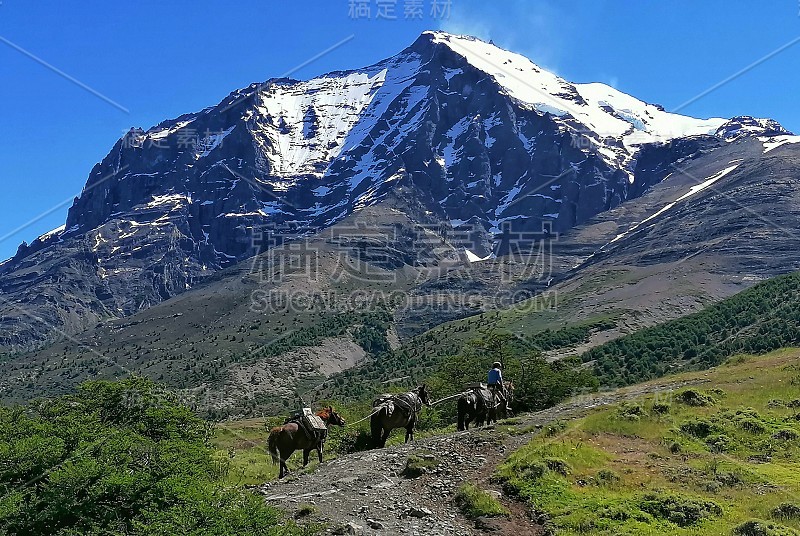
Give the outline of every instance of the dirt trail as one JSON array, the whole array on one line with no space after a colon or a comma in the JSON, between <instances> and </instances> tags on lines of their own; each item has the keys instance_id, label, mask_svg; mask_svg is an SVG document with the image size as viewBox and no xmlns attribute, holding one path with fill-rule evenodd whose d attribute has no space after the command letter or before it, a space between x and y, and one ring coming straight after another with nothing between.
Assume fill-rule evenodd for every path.
<instances>
[{"instance_id":1,"label":"dirt trail","mask_svg":"<svg viewBox=\"0 0 800 536\"><path fill-rule=\"evenodd\" d=\"M543 534L541 520L532 519L529 508L502 495L498 486L489 480L497 466L512 452L531 440L541 427L558 420L579 418L596 407L611 404L649 394L673 390L698 381L637 386L616 391L579 397L547 410L518 416L514 428L523 433L513 434L498 433L491 427L418 440L412 444L356 453L325 462L311 472L287 477L284 481L267 483L259 488L268 501L294 514L302 505L314 505L315 512L303 518L305 522L326 524L329 534L459 536L471 536L488 533L523 536ZM511 512L510 519L501 518L470 520L461 515L454 502L454 494L463 482L471 482L496 495ZM409 454L419 455L430 460L436 466L418 478L405 478L402 473Z\"/></svg>"}]
</instances>

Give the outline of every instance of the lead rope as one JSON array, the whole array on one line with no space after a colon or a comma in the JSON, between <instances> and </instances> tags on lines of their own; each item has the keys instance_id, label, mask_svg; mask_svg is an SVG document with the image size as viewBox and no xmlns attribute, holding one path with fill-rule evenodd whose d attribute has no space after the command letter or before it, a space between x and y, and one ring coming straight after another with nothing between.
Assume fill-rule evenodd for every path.
<instances>
[{"instance_id":1,"label":"lead rope","mask_svg":"<svg viewBox=\"0 0 800 536\"><path fill-rule=\"evenodd\" d=\"M378 413L385 406L381 405L380 405L369 415L368 416L361 419L352 423L347 423L346 426L353 426L360 423L365 421L370 418L374 415Z\"/></svg>"},{"instance_id":2,"label":"lead rope","mask_svg":"<svg viewBox=\"0 0 800 536\"><path fill-rule=\"evenodd\" d=\"M462 396L466 394L469 394L469 391L465 391L467 392L463 392L457 393L441 399L431 404L431 407L435 406L443 402Z\"/></svg>"}]
</instances>

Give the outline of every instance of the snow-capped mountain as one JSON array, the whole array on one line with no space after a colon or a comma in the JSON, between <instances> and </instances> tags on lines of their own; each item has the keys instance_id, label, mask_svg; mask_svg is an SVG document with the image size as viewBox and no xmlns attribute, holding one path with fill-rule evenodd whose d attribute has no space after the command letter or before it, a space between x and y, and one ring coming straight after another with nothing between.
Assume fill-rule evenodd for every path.
<instances>
[{"instance_id":1,"label":"snow-capped mountain","mask_svg":"<svg viewBox=\"0 0 800 536\"><path fill-rule=\"evenodd\" d=\"M0 266L0 296L34 306L38 316L70 333L106 318L124 316L185 291L204 278L253 254L253 232L264 225L293 234L315 233L392 196L414 199L422 212L409 217L443 222L446 227L471 226L480 235L468 256L472 261L504 253L499 235L509 230L541 230L543 223L563 232L640 194L667 175L673 163L698 153L709 140L719 144L744 135L769 137L789 134L774 121L749 118L697 119L667 112L603 84L572 84L543 69L522 56L474 38L426 31L409 48L386 60L362 69L330 73L307 81L274 79L233 92L217 105L164 122L148 130L132 128L92 170L85 187L70 210L65 226L22 246L14 258ZM0 322L0 345L23 345L46 338L10 308Z\"/></svg>"}]
</instances>

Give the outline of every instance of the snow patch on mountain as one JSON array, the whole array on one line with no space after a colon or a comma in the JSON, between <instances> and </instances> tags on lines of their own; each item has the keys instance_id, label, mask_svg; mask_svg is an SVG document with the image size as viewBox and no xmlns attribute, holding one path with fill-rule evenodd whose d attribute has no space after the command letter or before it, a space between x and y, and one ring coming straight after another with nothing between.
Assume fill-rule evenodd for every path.
<instances>
[{"instance_id":1,"label":"snow patch on mountain","mask_svg":"<svg viewBox=\"0 0 800 536\"><path fill-rule=\"evenodd\" d=\"M634 127L633 131L628 130L622 133L622 139L629 151L633 153L640 144L668 141L675 138L696 135L712 135L727 120L720 118L698 119L664 111L661 107L641 101L616 89L601 83L575 84L578 92L588 104L600 109L611 115L616 115ZM603 131L597 131L602 135Z\"/></svg>"},{"instance_id":2,"label":"snow patch on mountain","mask_svg":"<svg viewBox=\"0 0 800 536\"><path fill-rule=\"evenodd\" d=\"M494 258L494 254L490 254L484 257L481 257L470 250L464 247L464 252L468 261L471 263L482 262Z\"/></svg>"},{"instance_id":3,"label":"snow patch on mountain","mask_svg":"<svg viewBox=\"0 0 800 536\"><path fill-rule=\"evenodd\" d=\"M183 129L194 121L196 117L193 117L187 120L179 121L173 125L165 128L161 128L155 127L146 133L147 138L154 141L164 140L171 135Z\"/></svg>"},{"instance_id":4,"label":"snow patch on mountain","mask_svg":"<svg viewBox=\"0 0 800 536\"><path fill-rule=\"evenodd\" d=\"M676 202L679 202L698 193L699 192L709 187L722 178L730 173L738 167L738 163L725 169L716 174L697 185L691 187L689 191L677 199Z\"/></svg>"},{"instance_id":5,"label":"snow patch on mountain","mask_svg":"<svg viewBox=\"0 0 800 536\"><path fill-rule=\"evenodd\" d=\"M327 75L304 82L290 82L268 85L260 92L257 109L261 117L256 118L254 129L261 134L260 139L270 162L272 173L279 175L309 174L321 176L322 172L316 164L326 164L340 154L348 134L358 121L375 96L378 89L384 84L387 70L383 69L377 72L354 72L343 76Z\"/></svg>"},{"instance_id":6,"label":"snow patch on mountain","mask_svg":"<svg viewBox=\"0 0 800 536\"><path fill-rule=\"evenodd\" d=\"M66 229L66 225L62 225L58 227L39 236L36 240L42 242L43 242L54 236L62 234Z\"/></svg>"},{"instance_id":7,"label":"snow patch on mountain","mask_svg":"<svg viewBox=\"0 0 800 536\"><path fill-rule=\"evenodd\" d=\"M763 153L765 154L781 146L788 144L800 143L800 136L786 135L787 136L767 137L759 137L759 140L763 143L764 147Z\"/></svg>"}]
</instances>

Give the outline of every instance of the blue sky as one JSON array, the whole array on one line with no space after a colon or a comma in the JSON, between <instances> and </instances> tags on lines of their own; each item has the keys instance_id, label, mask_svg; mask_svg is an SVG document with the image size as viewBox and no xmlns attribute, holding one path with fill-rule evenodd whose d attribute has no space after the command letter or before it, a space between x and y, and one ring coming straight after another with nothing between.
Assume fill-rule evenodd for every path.
<instances>
[{"instance_id":1,"label":"blue sky","mask_svg":"<svg viewBox=\"0 0 800 536\"><path fill-rule=\"evenodd\" d=\"M92 166L104 157L116 140L131 126L149 127L165 119L215 104L234 89L286 73L346 38L352 39L293 73L294 78L306 78L329 71L368 65L402 50L426 28L473 34L520 53L574 82L603 81L646 101L674 109L800 36L799 0L775 0L758 4L744 0L606 1L450 0L449 13L431 14L433 0L422 0L422 19L405 19L405 7L421 0L389 0L395 7L396 20L376 19L379 0L371 0L371 18L351 18L349 0L240 1L140 1L135 3L86 0L80 2L2 0L0 7L0 145L0 260L12 256L21 240L29 241L64 222L70 199L78 195ZM800 133L800 110L794 101L800 79L800 46L798 42L681 110L688 115L728 117L741 114L775 118L790 129ZM11 42L125 108L127 113L62 77L11 46ZM24 224L49 211L53 212L30 225Z\"/></svg>"}]
</instances>

